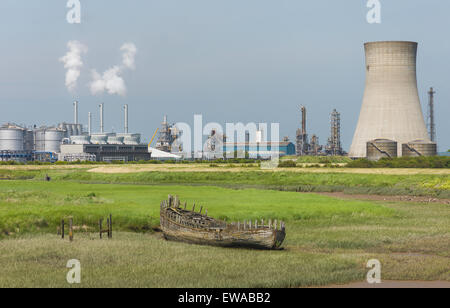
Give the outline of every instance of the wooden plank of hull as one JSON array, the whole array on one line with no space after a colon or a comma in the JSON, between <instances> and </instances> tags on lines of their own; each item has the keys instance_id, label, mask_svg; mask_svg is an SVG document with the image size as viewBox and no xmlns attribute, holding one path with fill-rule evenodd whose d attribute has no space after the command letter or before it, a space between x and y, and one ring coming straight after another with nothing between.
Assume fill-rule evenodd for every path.
<instances>
[{"instance_id":1,"label":"wooden plank of hull","mask_svg":"<svg viewBox=\"0 0 450 308\"><path fill-rule=\"evenodd\" d=\"M226 247L244 247L264 249L278 249L284 240L285 234L285 230L275 230L268 227L264 227L252 229L240 230L232 227L220 228L200 228L180 223L169 218L161 211L161 227L166 239L176 241L196 244Z\"/></svg>"}]
</instances>

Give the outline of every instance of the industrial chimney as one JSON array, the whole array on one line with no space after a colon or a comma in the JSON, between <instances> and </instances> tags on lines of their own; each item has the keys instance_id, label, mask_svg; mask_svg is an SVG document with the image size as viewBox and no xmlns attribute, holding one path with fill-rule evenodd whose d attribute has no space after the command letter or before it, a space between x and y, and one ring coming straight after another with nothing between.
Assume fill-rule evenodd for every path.
<instances>
[{"instance_id":1,"label":"industrial chimney","mask_svg":"<svg viewBox=\"0 0 450 308\"><path fill-rule=\"evenodd\" d=\"M395 141L400 145L415 140L429 141L418 94L416 73L417 43L413 42L392 41L388 42L373 42L365 44L366 64L366 83L362 106L359 119L350 150L349 156L355 158L366 157L367 142L376 139L387 139ZM398 156L402 155L402 146L398 146Z\"/></svg>"},{"instance_id":2,"label":"industrial chimney","mask_svg":"<svg viewBox=\"0 0 450 308\"><path fill-rule=\"evenodd\" d=\"M88 132L89 136L92 135L92 115L90 111L88 114Z\"/></svg>"},{"instance_id":3,"label":"industrial chimney","mask_svg":"<svg viewBox=\"0 0 450 308\"><path fill-rule=\"evenodd\" d=\"M74 104L74 124L78 124L78 101L74 101L73 106Z\"/></svg>"},{"instance_id":4,"label":"industrial chimney","mask_svg":"<svg viewBox=\"0 0 450 308\"><path fill-rule=\"evenodd\" d=\"M128 104L125 104L124 107L124 118L125 116L124 123L124 133L127 134L128 134Z\"/></svg>"},{"instance_id":5,"label":"industrial chimney","mask_svg":"<svg viewBox=\"0 0 450 308\"><path fill-rule=\"evenodd\" d=\"M100 109L100 133L104 133L104 103L102 103L99 105Z\"/></svg>"}]
</instances>

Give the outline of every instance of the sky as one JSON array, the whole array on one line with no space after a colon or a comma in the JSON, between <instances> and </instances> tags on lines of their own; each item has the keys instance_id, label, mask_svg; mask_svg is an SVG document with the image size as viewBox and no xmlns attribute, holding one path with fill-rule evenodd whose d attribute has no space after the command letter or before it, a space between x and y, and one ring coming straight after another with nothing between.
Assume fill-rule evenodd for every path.
<instances>
[{"instance_id":1,"label":"sky","mask_svg":"<svg viewBox=\"0 0 450 308\"><path fill-rule=\"evenodd\" d=\"M364 43L369 41L400 40L419 42L418 67L418 85L423 109L426 116L427 92L432 85L436 91L436 116L439 151L450 149L450 89L449 85L450 63L449 14L450 2L442 0L381 0L381 24L369 24L366 19L368 9L366 0L188 0L137 0L131 1L109 0L81 1L81 24L68 24L66 0L31 1L25 0L1 0L0 5L0 123L11 122L28 125L51 125L73 121L73 99L80 100L80 122L87 124L88 112L92 112L94 131L99 126L98 103L105 102L105 130L123 132L123 104L129 104L130 131L142 133L145 140L149 140L165 115L173 122L193 122L194 114L202 114L205 122L280 123L280 134L295 139L295 131L300 125L300 105L306 106L308 115L307 133L318 134L320 143L325 144L330 134L329 114L335 108L341 113L343 146L348 152L359 115L365 84ZM138 48L134 69L123 70L122 74L127 90L126 95L92 94L89 87L92 69L101 73L122 62L121 45L132 42ZM83 65L76 89L71 92L65 86L65 67L59 60L67 51L67 42L78 40L89 48L82 56Z\"/></svg>"}]
</instances>

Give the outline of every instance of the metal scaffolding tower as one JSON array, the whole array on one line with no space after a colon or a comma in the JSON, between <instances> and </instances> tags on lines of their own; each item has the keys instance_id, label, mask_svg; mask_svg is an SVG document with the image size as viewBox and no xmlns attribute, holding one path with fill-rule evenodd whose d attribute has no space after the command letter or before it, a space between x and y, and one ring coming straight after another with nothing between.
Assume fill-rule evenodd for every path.
<instances>
[{"instance_id":1,"label":"metal scaffolding tower","mask_svg":"<svg viewBox=\"0 0 450 308\"><path fill-rule=\"evenodd\" d=\"M330 113L331 135L329 141L329 153L332 155L342 155L341 134L340 114L335 108L331 114Z\"/></svg>"},{"instance_id":2,"label":"metal scaffolding tower","mask_svg":"<svg viewBox=\"0 0 450 308\"><path fill-rule=\"evenodd\" d=\"M302 105L300 108L302 116L301 123L301 129L297 129L296 140L296 152L298 156L308 155L307 154L309 149L308 138L306 130L306 108Z\"/></svg>"},{"instance_id":3,"label":"metal scaffolding tower","mask_svg":"<svg viewBox=\"0 0 450 308\"><path fill-rule=\"evenodd\" d=\"M434 94L436 93L433 88L434 87L431 87L429 93L428 91L429 99L428 107L427 126L431 142L436 142L436 130L434 114Z\"/></svg>"}]
</instances>

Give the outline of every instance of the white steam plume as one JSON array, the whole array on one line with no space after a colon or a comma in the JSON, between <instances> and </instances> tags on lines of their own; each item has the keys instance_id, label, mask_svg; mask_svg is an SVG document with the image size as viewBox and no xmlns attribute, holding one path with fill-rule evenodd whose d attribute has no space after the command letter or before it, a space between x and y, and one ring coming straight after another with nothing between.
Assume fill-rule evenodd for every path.
<instances>
[{"instance_id":1,"label":"white steam plume","mask_svg":"<svg viewBox=\"0 0 450 308\"><path fill-rule=\"evenodd\" d=\"M121 76L124 70L128 69L135 70L135 58L137 51L136 46L132 43L126 43L119 49L123 52L122 57L122 63L119 67L117 65L107 70L102 74L98 73L96 70L92 70L92 81L90 84L91 93L94 95L98 95L106 92L112 95L116 94L118 95L125 96L127 91L126 87L125 82L122 76Z\"/></svg>"},{"instance_id":2,"label":"white steam plume","mask_svg":"<svg viewBox=\"0 0 450 308\"><path fill-rule=\"evenodd\" d=\"M123 65L128 68L134 70L135 68L135 58L137 51L137 50L136 46L132 43L126 43L119 49L124 52L123 53Z\"/></svg>"},{"instance_id":3,"label":"white steam plume","mask_svg":"<svg viewBox=\"0 0 450 308\"><path fill-rule=\"evenodd\" d=\"M82 54L87 53L87 47L78 41L69 41L67 44L68 51L65 56L62 57L58 60L64 64L64 68L67 69L65 80L65 84L69 91L75 90L77 83L77 81L80 75L80 71L83 65L81 58Z\"/></svg>"},{"instance_id":4,"label":"white steam plume","mask_svg":"<svg viewBox=\"0 0 450 308\"><path fill-rule=\"evenodd\" d=\"M96 70L92 70L92 78L93 80L90 85L92 94L95 95L101 94L106 91L110 95L117 94L122 96L126 96L126 88L124 80L120 75L121 71L121 67L115 66L105 71L101 76Z\"/></svg>"}]
</instances>

